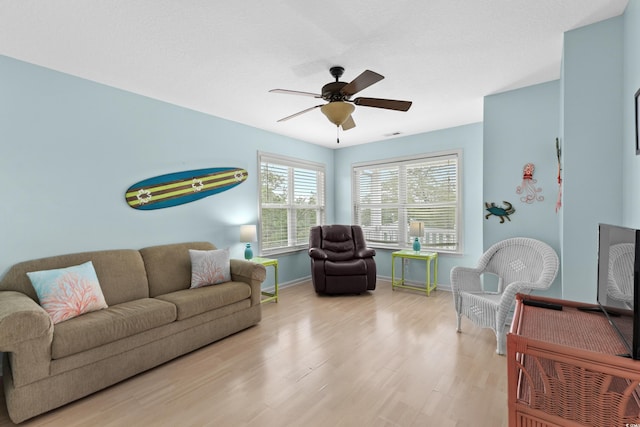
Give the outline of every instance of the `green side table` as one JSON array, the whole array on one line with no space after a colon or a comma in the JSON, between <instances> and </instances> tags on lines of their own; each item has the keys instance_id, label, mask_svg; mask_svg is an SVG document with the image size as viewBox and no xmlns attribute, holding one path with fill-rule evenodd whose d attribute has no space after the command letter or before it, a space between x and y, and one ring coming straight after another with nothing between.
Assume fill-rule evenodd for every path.
<instances>
[{"instance_id":1,"label":"green side table","mask_svg":"<svg viewBox=\"0 0 640 427\"><path fill-rule=\"evenodd\" d=\"M274 259L258 257L254 257L250 261L263 265L266 267L270 266L274 267L274 292L272 293L264 291L261 291L262 296L267 297L263 299L262 298L261 303L273 301L277 303L278 301L278 260Z\"/></svg>"},{"instance_id":2,"label":"green side table","mask_svg":"<svg viewBox=\"0 0 640 427\"><path fill-rule=\"evenodd\" d=\"M418 252L411 250L400 250L392 253L392 289L399 288L417 290L425 292L428 297L431 291L437 289L438 257L438 253L434 252ZM402 272L400 281L395 279L395 264L396 258L405 259L414 259L426 261L426 279L424 287L406 284L405 281L405 277L404 268L401 268ZM433 263L433 282L431 279L431 266Z\"/></svg>"}]
</instances>

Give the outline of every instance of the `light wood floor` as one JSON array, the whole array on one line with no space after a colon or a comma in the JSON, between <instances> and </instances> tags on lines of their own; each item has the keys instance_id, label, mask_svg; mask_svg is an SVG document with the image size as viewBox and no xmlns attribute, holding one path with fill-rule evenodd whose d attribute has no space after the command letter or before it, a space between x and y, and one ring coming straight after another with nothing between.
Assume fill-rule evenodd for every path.
<instances>
[{"instance_id":1,"label":"light wood floor","mask_svg":"<svg viewBox=\"0 0 640 427\"><path fill-rule=\"evenodd\" d=\"M451 293L440 290L428 296L409 290L391 291L389 281L379 281L377 290L360 296L317 297L309 283L281 289L279 303L263 304L263 319L258 325L71 404L25 422L24 426L320 426L455 426L494 427L507 426L506 379L506 358L495 353L495 338L491 330L481 330L463 319L463 333L457 335ZM0 407L0 426L11 425L3 402Z\"/></svg>"}]
</instances>

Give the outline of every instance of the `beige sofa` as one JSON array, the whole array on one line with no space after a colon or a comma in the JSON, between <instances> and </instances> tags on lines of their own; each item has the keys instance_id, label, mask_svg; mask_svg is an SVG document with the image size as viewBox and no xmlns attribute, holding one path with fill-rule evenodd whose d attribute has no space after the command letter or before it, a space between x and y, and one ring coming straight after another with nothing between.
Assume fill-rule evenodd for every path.
<instances>
[{"instance_id":1,"label":"beige sofa","mask_svg":"<svg viewBox=\"0 0 640 427\"><path fill-rule=\"evenodd\" d=\"M211 243L194 242L150 247L139 250L110 250L63 255L18 263L10 268L0 282L0 351L5 352L3 363L3 381L9 417L17 423L80 398L258 323L261 319L260 287L265 277L265 266L241 260L231 259L231 282L189 290L191 280L191 262L188 249L207 250L216 249ZM88 313L53 325L49 315L39 306L37 296L26 273L77 265L92 260L108 308Z\"/></svg>"}]
</instances>

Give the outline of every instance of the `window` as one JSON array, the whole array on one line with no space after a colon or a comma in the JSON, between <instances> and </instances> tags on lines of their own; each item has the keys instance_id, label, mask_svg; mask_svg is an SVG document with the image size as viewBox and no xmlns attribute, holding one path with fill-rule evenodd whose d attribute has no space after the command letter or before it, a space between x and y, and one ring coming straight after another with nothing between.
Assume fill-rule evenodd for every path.
<instances>
[{"instance_id":1,"label":"window","mask_svg":"<svg viewBox=\"0 0 640 427\"><path fill-rule=\"evenodd\" d=\"M414 221L423 223L424 233L419 237L423 248L441 252L462 252L460 225L461 199L459 161L461 151L450 151L431 155L363 164L353 165L353 213L354 223L361 226L369 245L378 247L397 248L407 248L414 237L409 235L409 224Z\"/></svg>"},{"instance_id":2,"label":"window","mask_svg":"<svg viewBox=\"0 0 640 427\"><path fill-rule=\"evenodd\" d=\"M259 179L261 189L260 194L260 242L261 254L271 254L298 250L308 247L309 227L325 223L325 167L321 164L264 153L259 153L260 174Z\"/></svg>"}]
</instances>

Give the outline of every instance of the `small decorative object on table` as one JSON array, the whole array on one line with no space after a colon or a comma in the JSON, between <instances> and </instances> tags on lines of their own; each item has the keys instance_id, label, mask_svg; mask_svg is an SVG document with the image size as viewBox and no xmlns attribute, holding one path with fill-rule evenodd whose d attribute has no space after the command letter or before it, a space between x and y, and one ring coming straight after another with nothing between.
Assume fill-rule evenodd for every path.
<instances>
[{"instance_id":1,"label":"small decorative object on table","mask_svg":"<svg viewBox=\"0 0 640 427\"><path fill-rule=\"evenodd\" d=\"M420 252L421 248L420 238L424 235L424 223L417 221L410 221L410 236L415 236L413 243L413 250L416 252Z\"/></svg>"},{"instance_id":2,"label":"small decorative object on table","mask_svg":"<svg viewBox=\"0 0 640 427\"><path fill-rule=\"evenodd\" d=\"M251 242L257 241L257 234L256 225L242 225L240 228L240 242L246 242L246 247L244 252L244 256L246 260L251 260L253 257L253 251L251 247Z\"/></svg>"}]
</instances>

